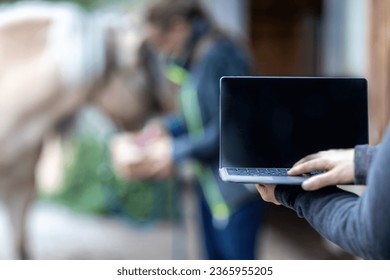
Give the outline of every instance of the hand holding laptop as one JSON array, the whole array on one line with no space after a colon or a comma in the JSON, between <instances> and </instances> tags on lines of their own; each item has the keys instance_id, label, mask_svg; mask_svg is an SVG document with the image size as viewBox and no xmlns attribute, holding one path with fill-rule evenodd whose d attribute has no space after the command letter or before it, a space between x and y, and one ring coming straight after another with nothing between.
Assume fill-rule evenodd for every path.
<instances>
[{"instance_id":1,"label":"hand holding laptop","mask_svg":"<svg viewBox=\"0 0 390 280\"><path fill-rule=\"evenodd\" d=\"M321 152L307 156L297 162L292 169L288 172L289 175L294 176L312 172L318 170L324 171L325 172L311 177L303 182L302 186L305 190L312 191L331 185L345 184L352 183L354 179L354 149L340 149L338 150L330 150ZM256 187L264 201L270 202L278 205L280 204L277 200L274 194L276 185L271 185L257 184Z\"/></svg>"},{"instance_id":2,"label":"hand holding laptop","mask_svg":"<svg viewBox=\"0 0 390 280\"><path fill-rule=\"evenodd\" d=\"M326 172L311 177L302 183L302 187L306 190L316 190L328 185L347 184L354 182L354 149L339 149L337 150L329 150L310 155L305 157L299 161L288 171L288 175L293 176L299 175L312 172L318 170Z\"/></svg>"},{"instance_id":3,"label":"hand holding laptop","mask_svg":"<svg viewBox=\"0 0 390 280\"><path fill-rule=\"evenodd\" d=\"M281 203L276 199L275 195L275 191L276 185L269 185L257 184L256 187L260 195L264 201L268 202L273 203L276 205L281 205Z\"/></svg>"}]
</instances>

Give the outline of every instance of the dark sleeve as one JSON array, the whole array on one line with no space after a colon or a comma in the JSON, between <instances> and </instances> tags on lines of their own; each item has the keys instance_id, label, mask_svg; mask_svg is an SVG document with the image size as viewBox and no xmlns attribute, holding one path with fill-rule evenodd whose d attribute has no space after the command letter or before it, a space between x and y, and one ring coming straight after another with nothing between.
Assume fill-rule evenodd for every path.
<instances>
[{"instance_id":1,"label":"dark sleeve","mask_svg":"<svg viewBox=\"0 0 390 280\"><path fill-rule=\"evenodd\" d=\"M377 151L378 147L378 146L359 145L355 147L354 165L355 167L355 184L360 185L366 185L367 175L368 171Z\"/></svg>"},{"instance_id":2,"label":"dark sleeve","mask_svg":"<svg viewBox=\"0 0 390 280\"><path fill-rule=\"evenodd\" d=\"M203 122L203 132L196 136L190 136L186 134L174 139L173 157L175 161L179 161L184 158L194 158L203 161L218 157L219 137L219 94L220 90L219 85L220 78L225 75L242 75L250 73L248 64L244 59L233 54L229 57L230 54L223 48L214 48L202 61L193 74L193 82L197 92L198 100Z\"/></svg>"},{"instance_id":3,"label":"dark sleeve","mask_svg":"<svg viewBox=\"0 0 390 280\"><path fill-rule=\"evenodd\" d=\"M390 130L388 129L387 134L382 144L378 149L377 154L368 173L367 188L361 197L351 193L343 191L335 187L329 187L313 192L306 192L299 188L288 186L277 186L275 193L276 199L284 205L296 211L299 216L304 218L323 236L351 253L366 259L390 259L390 185L390 174L388 171L390 164Z\"/></svg>"}]
</instances>

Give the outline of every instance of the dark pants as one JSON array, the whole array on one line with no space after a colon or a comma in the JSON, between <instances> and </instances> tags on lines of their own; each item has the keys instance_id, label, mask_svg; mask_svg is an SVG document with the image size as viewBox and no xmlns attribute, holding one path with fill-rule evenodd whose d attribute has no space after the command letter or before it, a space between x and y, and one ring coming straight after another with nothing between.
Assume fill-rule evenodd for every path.
<instances>
[{"instance_id":1,"label":"dark pants","mask_svg":"<svg viewBox=\"0 0 390 280\"><path fill-rule=\"evenodd\" d=\"M258 200L253 200L243 205L232 214L227 225L223 228L219 228L214 226L209 206L205 200L204 196L200 194L200 202L201 216L203 228L203 233L207 256L208 259L243 260L248 260L255 259L255 255L258 233L262 228L264 223L267 207L266 203L259 198Z\"/></svg>"}]
</instances>

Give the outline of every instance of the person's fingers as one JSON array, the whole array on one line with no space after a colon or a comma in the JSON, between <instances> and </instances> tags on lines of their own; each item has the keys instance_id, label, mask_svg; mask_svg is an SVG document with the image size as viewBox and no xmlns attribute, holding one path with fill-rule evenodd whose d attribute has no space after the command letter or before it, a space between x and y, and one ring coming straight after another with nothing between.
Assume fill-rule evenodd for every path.
<instances>
[{"instance_id":1,"label":"person's fingers","mask_svg":"<svg viewBox=\"0 0 390 280\"><path fill-rule=\"evenodd\" d=\"M298 161L293 165L293 167L297 166L301 164L309 161L312 160L317 157L317 154L312 154L307 156L306 156Z\"/></svg>"},{"instance_id":2,"label":"person's fingers","mask_svg":"<svg viewBox=\"0 0 390 280\"><path fill-rule=\"evenodd\" d=\"M172 165L169 164L169 162L163 161L159 161L150 165L150 178L155 179L165 179L172 175Z\"/></svg>"},{"instance_id":3,"label":"person's fingers","mask_svg":"<svg viewBox=\"0 0 390 280\"><path fill-rule=\"evenodd\" d=\"M266 187L265 186L261 184L257 184L256 187L260 195L264 201L269 201L267 200L267 196Z\"/></svg>"},{"instance_id":4,"label":"person's fingers","mask_svg":"<svg viewBox=\"0 0 390 280\"><path fill-rule=\"evenodd\" d=\"M261 196L264 201L273 203L277 205L280 205L280 203L276 200L275 195L275 185L267 185L257 184L256 187Z\"/></svg>"},{"instance_id":5,"label":"person's fingers","mask_svg":"<svg viewBox=\"0 0 390 280\"><path fill-rule=\"evenodd\" d=\"M331 185L336 185L337 183L337 176L335 176L335 172L329 171L331 172L328 172L310 177L310 178L303 182L302 187L304 189L310 191L317 190L323 187Z\"/></svg>"},{"instance_id":6,"label":"person's fingers","mask_svg":"<svg viewBox=\"0 0 390 280\"><path fill-rule=\"evenodd\" d=\"M161 180L169 178L171 175L172 177L172 168L169 166L165 166L163 167L162 167L160 171L159 171L157 175L158 175L158 178L156 178Z\"/></svg>"},{"instance_id":7,"label":"person's fingers","mask_svg":"<svg viewBox=\"0 0 390 280\"><path fill-rule=\"evenodd\" d=\"M293 167L288 171L288 175L292 176L299 175L306 173L309 173L313 171L322 171L327 169L328 162L325 160L321 158L317 158L300 164Z\"/></svg>"},{"instance_id":8,"label":"person's fingers","mask_svg":"<svg viewBox=\"0 0 390 280\"><path fill-rule=\"evenodd\" d=\"M149 177L153 179L162 179L162 174L163 164L161 162L157 162L152 164L151 164L149 168Z\"/></svg>"},{"instance_id":9,"label":"person's fingers","mask_svg":"<svg viewBox=\"0 0 390 280\"><path fill-rule=\"evenodd\" d=\"M312 158L306 157L305 157L301 159L295 163L294 163L293 167L297 166L306 162L310 160Z\"/></svg>"},{"instance_id":10,"label":"person's fingers","mask_svg":"<svg viewBox=\"0 0 390 280\"><path fill-rule=\"evenodd\" d=\"M264 185L260 184L256 184L256 187L259 193L261 194L261 193L265 187Z\"/></svg>"}]
</instances>

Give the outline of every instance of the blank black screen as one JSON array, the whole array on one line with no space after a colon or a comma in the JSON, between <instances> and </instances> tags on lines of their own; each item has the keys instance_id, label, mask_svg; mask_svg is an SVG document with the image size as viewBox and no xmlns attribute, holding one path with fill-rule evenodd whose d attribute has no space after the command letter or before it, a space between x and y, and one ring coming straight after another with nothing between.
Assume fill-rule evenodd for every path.
<instances>
[{"instance_id":1,"label":"blank black screen","mask_svg":"<svg viewBox=\"0 0 390 280\"><path fill-rule=\"evenodd\" d=\"M367 80L360 78L331 78L283 77L225 77L221 79L220 142L220 167L288 167L304 156L323 150L343 148L353 148L356 144L368 144Z\"/></svg>"}]
</instances>

